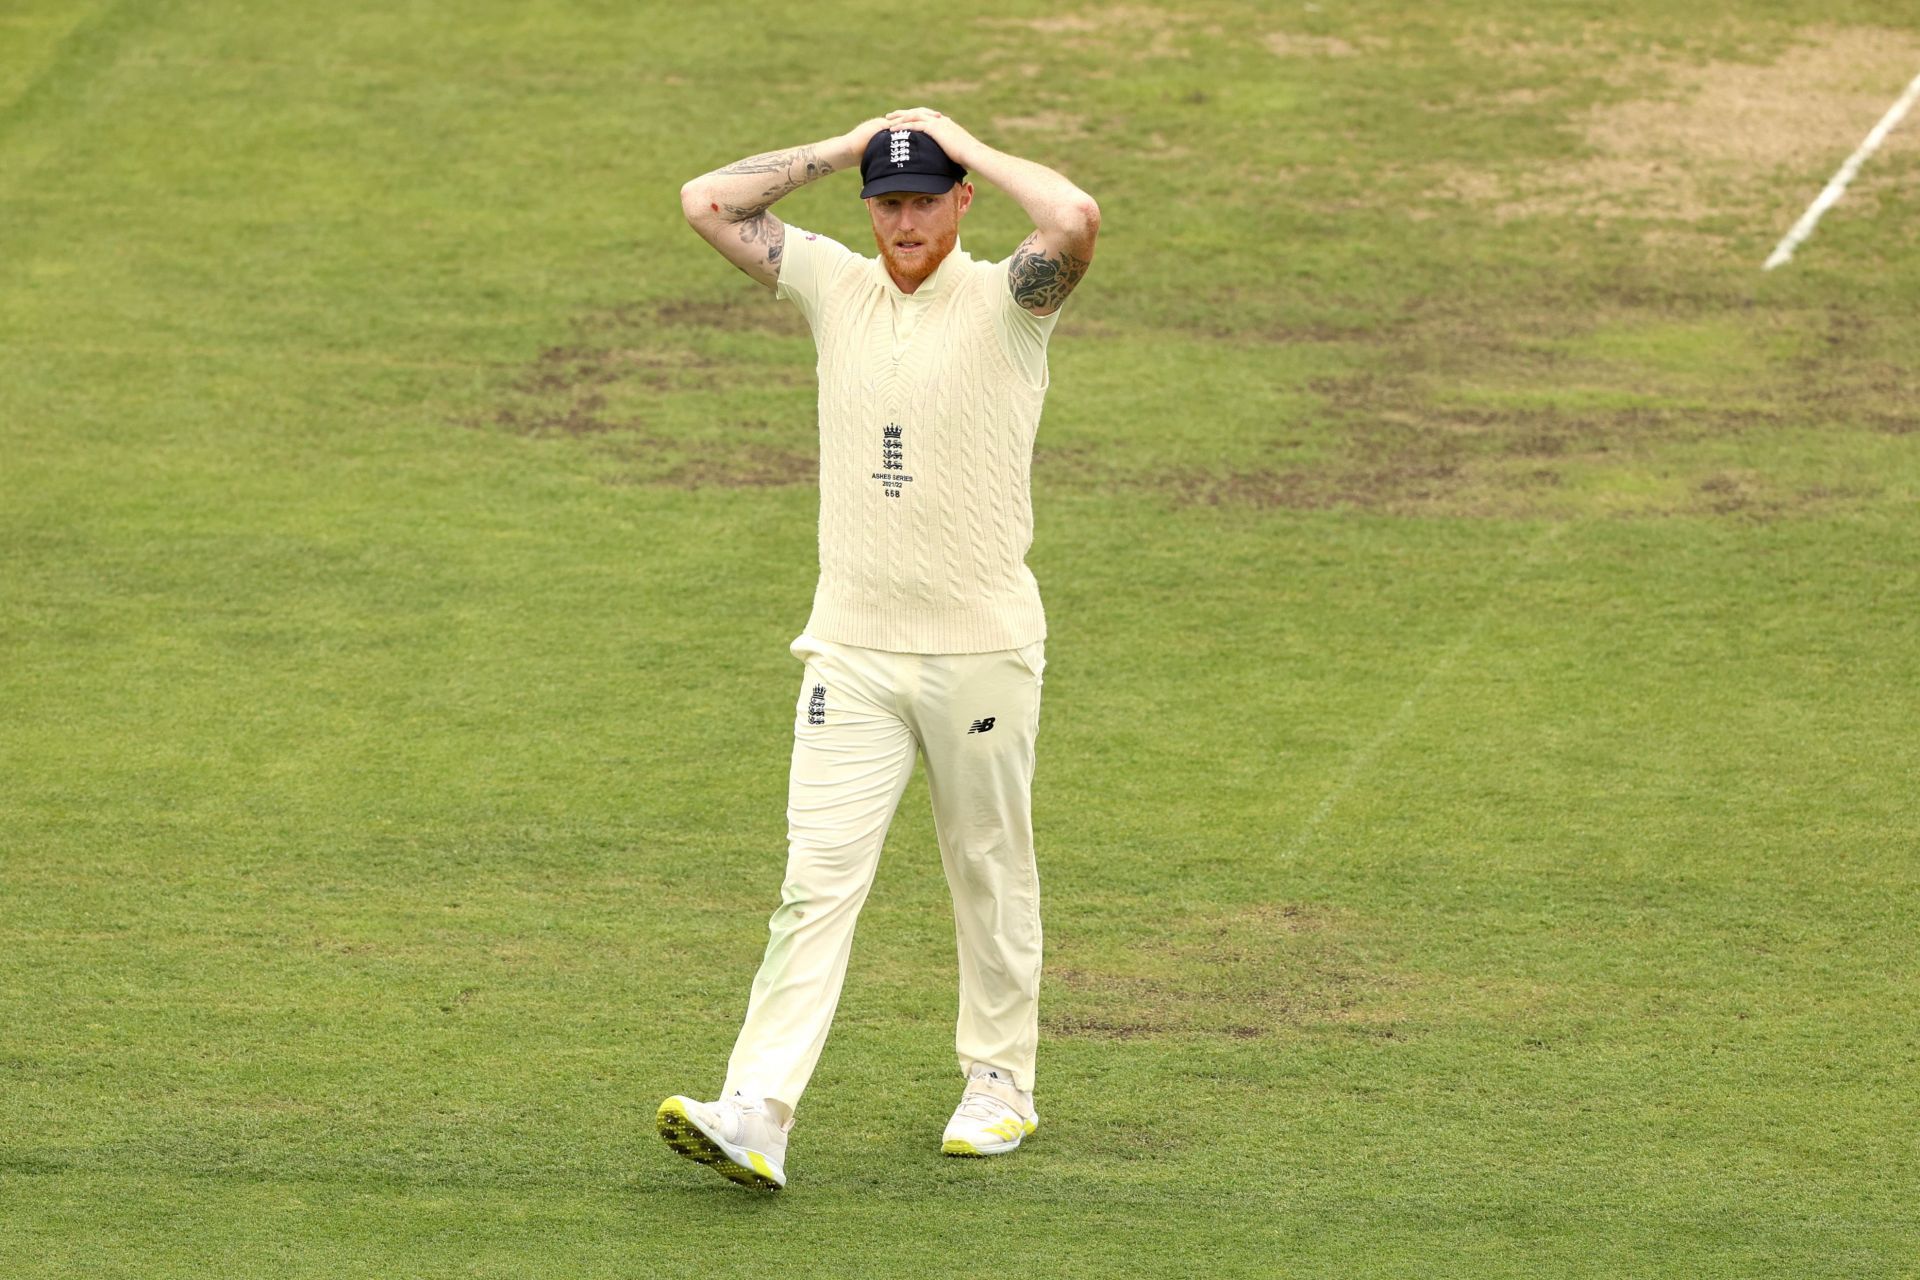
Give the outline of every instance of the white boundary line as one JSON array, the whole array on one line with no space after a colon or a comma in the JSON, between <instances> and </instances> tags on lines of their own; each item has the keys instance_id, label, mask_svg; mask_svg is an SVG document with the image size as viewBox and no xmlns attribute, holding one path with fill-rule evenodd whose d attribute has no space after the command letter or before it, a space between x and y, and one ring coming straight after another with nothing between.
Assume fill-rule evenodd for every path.
<instances>
[{"instance_id":1,"label":"white boundary line","mask_svg":"<svg viewBox=\"0 0 1920 1280\"><path fill-rule=\"evenodd\" d=\"M1318 830L1381 753L1415 718L1420 702L1430 686L1444 678L1456 662L1473 647L1496 605L1503 602L1509 578L1504 575L1488 588L1488 596L1461 635L1441 653L1379 732L1351 756L1342 773L1280 854L1276 861L1289 861L1301 854L1314 838ZM1568 526L1555 522L1518 549L1516 572L1533 562L1548 544L1559 538Z\"/></svg>"},{"instance_id":2,"label":"white boundary line","mask_svg":"<svg viewBox=\"0 0 1920 1280\"><path fill-rule=\"evenodd\" d=\"M1847 160L1768 257L1761 269L1769 271L1789 261L1798 247L1811 235L1822 215L1839 199L1864 163L1878 148L1893 128L1897 125L1920 95L1920 76L1916 76L1901 96L1885 114L1859 147Z\"/></svg>"}]
</instances>

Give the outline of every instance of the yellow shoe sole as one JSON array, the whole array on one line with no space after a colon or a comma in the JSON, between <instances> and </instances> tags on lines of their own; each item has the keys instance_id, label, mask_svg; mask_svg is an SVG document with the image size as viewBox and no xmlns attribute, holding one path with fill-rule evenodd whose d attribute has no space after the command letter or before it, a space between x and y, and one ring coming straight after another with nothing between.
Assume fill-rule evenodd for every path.
<instances>
[{"instance_id":1,"label":"yellow shoe sole","mask_svg":"<svg viewBox=\"0 0 1920 1280\"><path fill-rule=\"evenodd\" d=\"M1017 1149L1021 1144L1019 1139L1014 1140L1012 1145L996 1151L981 1151L967 1139L944 1139L941 1150L943 1155L961 1157L975 1157L982 1158L1009 1153ZM1024 1123L1020 1138L1032 1135L1037 1129L1037 1121L1030 1120Z\"/></svg>"},{"instance_id":2,"label":"yellow shoe sole","mask_svg":"<svg viewBox=\"0 0 1920 1280\"><path fill-rule=\"evenodd\" d=\"M749 1165L740 1164L693 1122L678 1098L670 1098L661 1104L656 1117L656 1128L668 1147L680 1155L708 1167L736 1184L762 1190L780 1190L784 1185L775 1178L771 1166L759 1152L746 1150Z\"/></svg>"}]
</instances>

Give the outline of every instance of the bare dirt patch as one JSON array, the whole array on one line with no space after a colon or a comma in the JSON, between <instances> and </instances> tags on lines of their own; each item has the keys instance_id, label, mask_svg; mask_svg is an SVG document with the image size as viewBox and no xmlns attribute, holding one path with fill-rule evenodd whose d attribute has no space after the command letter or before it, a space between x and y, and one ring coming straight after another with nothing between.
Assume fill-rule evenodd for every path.
<instances>
[{"instance_id":1,"label":"bare dirt patch","mask_svg":"<svg viewBox=\"0 0 1920 1280\"><path fill-rule=\"evenodd\" d=\"M1589 149L1585 158L1540 170L1519 173L1456 169L1438 174L1437 188L1455 198L1491 206L1501 220L1538 215L1577 214L1595 219L1644 218L1695 222L1733 210L1778 217L1780 207L1804 205L1879 119L1920 66L1920 38L1910 33L1866 28L1810 27L1803 40L1772 60L1693 62L1667 51L1608 58L1603 79L1618 85L1663 85L1656 94L1602 103L1574 114L1568 123ZM1894 130L1875 162L1920 152L1920 129ZM1575 54L1578 49L1509 44L1498 56L1524 61Z\"/></svg>"},{"instance_id":2,"label":"bare dirt patch","mask_svg":"<svg viewBox=\"0 0 1920 1280\"><path fill-rule=\"evenodd\" d=\"M1582 123L1586 138L1603 153L1628 159L1660 154L1742 170L1817 169L1822 177L1852 151L1920 67L1920 40L1908 34L1857 28L1828 28L1809 31L1809 43L1794 46L1775 62L1760 64L1718 62L1696 67L1680 66L1669 69L1676 91L1672 99L1628 101L1594 108Z\"/></svg>"}]
</instances>

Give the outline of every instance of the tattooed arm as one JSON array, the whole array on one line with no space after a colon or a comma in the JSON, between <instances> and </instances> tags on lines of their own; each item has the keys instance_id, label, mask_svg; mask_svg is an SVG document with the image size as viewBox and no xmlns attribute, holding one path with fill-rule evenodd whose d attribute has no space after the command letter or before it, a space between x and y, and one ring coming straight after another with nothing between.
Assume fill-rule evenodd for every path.
<instances>
[{"instance_id":1,"label":"tattooed arm","mask_svg":"<svg viewBox=\"0 0 1920 1280\"><path fill-rule=\"evenodd\" d=\"M1035 229L1018 248L1008 264L1009 285L1016 303L1036 315L1047 316L1058 310L1086 272L1092 260L1100 223L1100 209L1092 198L1059 173L1045 166L989 148L948 118L925 107L893 112L882 122L886 127L926 131L954 160L1014 199L1034 222Z\"/></svg>"},{"instance_id":2,"label":"tattooed arm","mask_svg":"<svg viewBox=\"0 0 1920 1280\"><path fill-rule=\"evenodd\" d=\"M755 280L770 287L777 284L786 226L769 212L771 205L791 191L841 169L857 166L866 141L887 124L876 117L842 136L807 145L751 156L687 182L681 189L681 207L691 226L721 254Z\"/></svg>"}]
</instances>

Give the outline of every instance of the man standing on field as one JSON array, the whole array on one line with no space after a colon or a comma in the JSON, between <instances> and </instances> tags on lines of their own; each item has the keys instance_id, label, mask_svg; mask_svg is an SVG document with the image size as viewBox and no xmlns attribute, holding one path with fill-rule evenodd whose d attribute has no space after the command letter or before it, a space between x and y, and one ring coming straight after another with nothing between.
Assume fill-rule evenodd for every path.
<instances>
[{"instance_id":1,"label":"man standing on field","mask_svg":"<svg viewBox=\"0 0 1920 1280\"><path fill-rule=\"evenodd\" d=\"M780 903L718 1102L671 1096L659 1107L658 1128L672 1149L750 1187L781 1188L792 1113L820 1055L844 979L855 921L917 752L924 755L944 868L954 901L959 965L958 1060L966 1085L941 1145L952 1156L1010 1152L1038 1126L1033 1103L1041 933L1030 811L1046 625L1035 580L1023 561L1032 533L1028 470L1047 383L1046 345L1060 308L1090 265L1100 217L1094 201L1057 172L986 146L941 113L920 107L869 120L838 138L741 160L685 184L681 204L692 227L736 267L801 308L819 351L820 575L810 618L791 650L806 665L796 709L788 810L789 854ZM768 210L791 190L857 164L879 258L864 258L829 239L785 225ZM977 261L958 246L959 224L974 199L969 169L1017 201L1036 227L1007 261Z\"/></svg>"}]
</instances>

